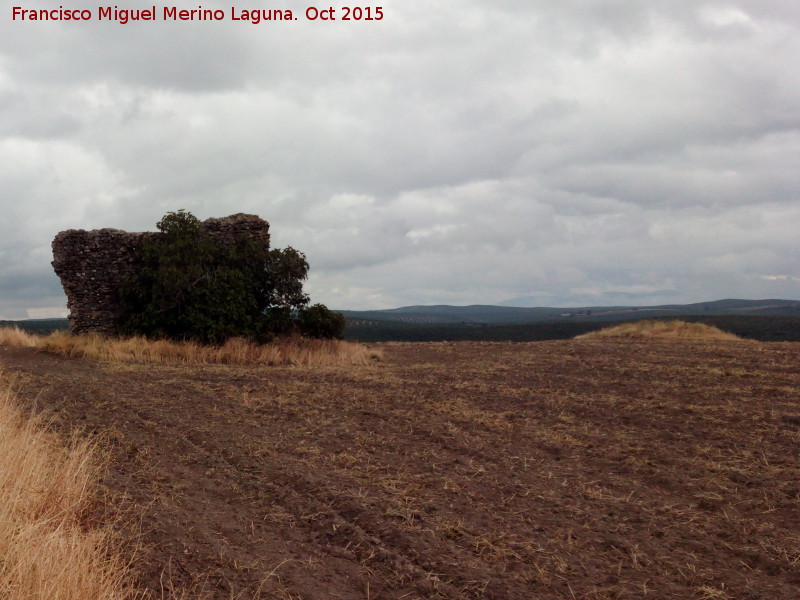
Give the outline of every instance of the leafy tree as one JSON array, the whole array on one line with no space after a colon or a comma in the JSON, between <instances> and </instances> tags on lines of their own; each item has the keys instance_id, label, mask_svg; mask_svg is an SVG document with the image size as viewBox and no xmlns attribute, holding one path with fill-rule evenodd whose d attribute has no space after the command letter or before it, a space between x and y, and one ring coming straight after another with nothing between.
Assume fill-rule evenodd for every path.
<instances>
[{"instance_id":1,"label":"leafy tree","mask_svg":"<svg viewBox=\"0 0 800 600\"><path fill-rule=\"evenodd\" d=\"M291 247L273 250L244 236L229 245L219 245L203 231L199 220L190 213L181 210L169 213L156 225L161 233L146 237L136 250L140 268L124 279L120 291L122 311L118 328L122 333L219 343L231 337L241 336L264 341L279 335L303 331L308 297L302 290L302 282L307 278L308 266L305 255ZM336 337L335 328L328 327L329 335L316 335L325 328L317 325L310 329L315 337ZM315 309L313 322L320 321L322 313Z\"/></svg>"},{"instance_id":2,"label":"leafy tree","mask_svg":"<svg viewBox=\"0 0 800 600\"><path fill-rule=\"evenodd\" d=\"M345 326L345 317L340 313L334 312L330 310L322 304L316 304L300 312L299 318L300 322L300 330L303 335L315 338L342 338Z\"/></svg>"},{"instance_id":3,"label":"leafy tree","mask_svg":"<svg viewBox=\"0 0 800 600\"><path fill-rule=\"evenodd\" d=\"M289 246L284 249L274 249L269 251L267 257L268 289L268 306L281 307L292 309L298 309L307 305L309 301L308 295L302 291L302 282L306 279L309 266L304 254Z\"/></svg>"}]
</instances>

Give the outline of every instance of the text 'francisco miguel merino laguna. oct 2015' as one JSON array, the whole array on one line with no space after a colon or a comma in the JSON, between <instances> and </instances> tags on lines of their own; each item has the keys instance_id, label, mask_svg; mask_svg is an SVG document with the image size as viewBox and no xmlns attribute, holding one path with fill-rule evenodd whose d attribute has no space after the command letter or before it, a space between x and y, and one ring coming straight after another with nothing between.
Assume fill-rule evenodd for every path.
<instances>
[{"instance_id":1,"label":"text 'francisco miguel merino laguna. oct 2015'","mask_svg":"<svg viewBox=\"0 0 800 600\"><path fill-rule=\"evenodd\" d=\"M30 9L20 6L11 6L11 20L32 22L49 21L97 21L116 22L123 25L134 22L163 21L223 21L246 22L252 24L275 21L381 21L384 17L383 6L358 6L324 7L310 6L301 10L283 9L255 9L232 6L227 10L219 9L208 9L201 6L190 9L181 8L176 6L159 6L153 5L147 8L128 9L115 6L99 6L94 9L74 9L61 6L51 9Z\"/></svg>"}]
</instances>

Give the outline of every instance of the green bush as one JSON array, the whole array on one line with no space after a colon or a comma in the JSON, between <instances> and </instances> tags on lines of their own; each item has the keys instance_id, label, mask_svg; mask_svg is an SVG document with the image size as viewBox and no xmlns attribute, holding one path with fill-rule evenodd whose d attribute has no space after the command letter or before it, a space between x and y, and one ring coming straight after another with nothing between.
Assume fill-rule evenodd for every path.
<instances>
[{"instance_id":1,"label":"green bush","mask_svg":"<svg viewBox=\"0 0 800 600\"><path fill-rule=\"evenodd\" d=\"M330 310L322 304L316 304L300 311L299 318L299 329L301 334L308 337L317 338L331 338L342 339L345 325L345 318L341 313L337 313Z\"/></svg>"},{"instance_id":2,"label":"green bush","mask_svg":"<svg viewBox=\"0 0 800 600\"><path fill-rule=\"evenodd\" d=\"M157 225L161 234L146 238L137 249L138 270L124 279L120 289L121 313L118 330L125 334L138 334L153 338L190 339L208 343L220 343L231 337L246 337L259 342L303 329L308 296L303 292L302 283L307 277L308 265L304 254L292 248L270 250L267 245L242 237L230 245L217 245L211 237L203 232L199 220L190 213L182 211L168 213ZM334 328L320 325L309 329L317 337L326 337L324 330L336 333ZM330 320L333 313L322 307L328 313L320 313L311 320Z\"/></svg>"}]
</instances>

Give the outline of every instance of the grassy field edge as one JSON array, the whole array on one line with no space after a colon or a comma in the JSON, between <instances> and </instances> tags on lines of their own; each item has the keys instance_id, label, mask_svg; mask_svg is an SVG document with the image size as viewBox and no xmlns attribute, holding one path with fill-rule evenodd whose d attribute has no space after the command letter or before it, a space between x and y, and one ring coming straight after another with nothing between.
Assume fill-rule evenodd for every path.
<instances>
[{"instance_id":1,"label":"grassy field edge","mask_svg":"<svg viewBox=\"0 0 800 600\"><path fill-rule=\"evenodd\" d=\"M380 358L380 351L368 347L361 343L342 340L314 339L295 337L278 339L268 344L257 344L241 338L233 338L218 346L206 345L191 341L153 340L142 337L107 337L94 334L72 335L64 331L57 331L45 336L27 332L15 326L11 327L0 327L0 346L35 348L39 350L71 358L84 358L106 362L148 362L194 364L211 364L329 366L356 364L366 364Z\"/></svg>"},{"instance_id":2,"label":"grassy field edge","mask_svg":"<svg viewBox=\"0 0 800 600\"><path fill-rule=\"evenodd\" d=\"M41 417L23 413L18 406L9 382L0 377L0 521L0 597L11 600L134 600L138 595L129 581L127 564L115 550L114 536L109 526L92 524L90 517L101 467L91 442L76 437L67 445L49 430Z\"/></svg>"}]
</instances>

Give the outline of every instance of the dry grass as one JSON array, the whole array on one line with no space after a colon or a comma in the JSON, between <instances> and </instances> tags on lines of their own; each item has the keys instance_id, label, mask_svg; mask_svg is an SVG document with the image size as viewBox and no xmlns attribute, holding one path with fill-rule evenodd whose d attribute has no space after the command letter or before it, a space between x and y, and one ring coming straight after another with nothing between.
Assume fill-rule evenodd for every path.
<instances>
[{"instance_id":1,"label":"dry grass","mask_svg":"<svg viewBox=\"0 0 800 600\"><path fill-rule=\"evenodd\" d=\"M645 320L641 321L631 322L580 335L575 339L599 339L613 337L683 339L699 339L727 341L744 341L740 337L711 326L700 323L690 323L678 320L666 321Z\"/></svg>"},{"instance_id":2,"label":"dry grass","mask_svg":"<svg viewBox=\"0 0 800 600\"><path fill-rule=\"evenodd\" d=\"M37 344L38 337L28 333L15 326L13 327L4 327L0 328L0 346L25 347L35 347Z\"/></svg>"},{"instance_id":3,"label":"dry grass","mask_svg":"<svg viewBox=\"0 0 800 600\"><path fill-rule=\"evenodd\" d=\"M16 407L11 393L6 386L0 393L0 597L11 600L122 600L135 598L136 594L126 582L126 565L111 552L112 537L108 530L86 527L85 523L91 500L93 483L99 476L90 443L76 440L67 448L43 427L41 420L23 415Z\"/></svg>"},{"instance_id":4,"label":"dry grass","mask_svg":"<svg viewBox=\"0 0 800 600\"><path fill-rule=\"evenodd\" d=\"M28 334L16 328L0 328L0 345L34 347L40 350L68 357L86 358L106 362L147 362L193 364L291 365L314 366L325 366L365 364L380 357L380 351L371 349L361 344L339 340L318 340L298 338L281 339L269 344L259 345L240 338L232 339L220 346L210 346L187 341L151 340L141 337L119 338L108 338L93 334L76 336L63 332L56 332L44 337Z\"/></svg>"},{"instance_id":5,"label":"dry grass","mask_svg":"<svg viewBox=\"0 0 800 600\"><path fill-rule=\"evenodd\" d=\"M21 371L20 394L57 414L59 427L103 430L112 465L103 481L111 495L142 508L139 584L155 598L173 588L187 599L222 600L259 598L501 598L505 599L761 598L792 600L800 599L800 462L800 344L612 338L590 342L383 344L386 359L379 368L215 367L150 363L96 364L83 360L54 360L33 352L1 352L9 367ZM160 570L172 564L167 589Z\"/></svg>"}]
</instances>

